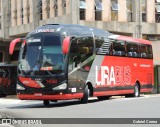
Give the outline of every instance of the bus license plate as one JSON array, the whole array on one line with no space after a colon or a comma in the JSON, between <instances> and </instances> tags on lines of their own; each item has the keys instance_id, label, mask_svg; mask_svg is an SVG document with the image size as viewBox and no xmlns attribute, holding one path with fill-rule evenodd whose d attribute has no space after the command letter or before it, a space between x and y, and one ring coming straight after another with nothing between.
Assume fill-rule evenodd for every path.
<instances>
[{"instance_id":1,"label":"bus license plate","mask_svg":"<svg viewBox=\"0 0 160 127\"><path fill-rule=\"evenodd\" d=\"M34 96L42 96L42 93L34 93Z\"/></svg>"}]
</instances>

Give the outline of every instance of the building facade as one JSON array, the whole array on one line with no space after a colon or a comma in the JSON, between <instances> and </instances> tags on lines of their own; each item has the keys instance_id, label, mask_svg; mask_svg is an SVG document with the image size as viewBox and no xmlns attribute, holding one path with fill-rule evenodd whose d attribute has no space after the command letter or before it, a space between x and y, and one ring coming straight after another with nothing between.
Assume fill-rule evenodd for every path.
<instances>
[{"instance_id":1,"label":"building facade","mask_svg":"<svg viewBox=\"0 0 160 127\"><path fill-rule=\"evenodd\" d=\"M19 48L21 46L17 46L15 52L11 57L8 53L8 48L11 40L18 37L26 37L27 33L33 30L37 27L44 24L55 24L59 23L66 24L78 24L98 28L107 30L113 33L151 40L152 42L154 54L155 76L155 82L159 87L160 81L160 47L160 0L0 0L0 62L7 62L15 64L17 63Z\"/></svg>"}]
</instances>

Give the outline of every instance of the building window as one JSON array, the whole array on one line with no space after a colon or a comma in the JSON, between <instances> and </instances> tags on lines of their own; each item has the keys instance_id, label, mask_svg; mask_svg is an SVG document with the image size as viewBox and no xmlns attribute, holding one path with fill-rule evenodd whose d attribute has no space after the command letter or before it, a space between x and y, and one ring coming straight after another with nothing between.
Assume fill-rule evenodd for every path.
<instances>
[{"instance_id":1,"label":"building window","mask_svg":"<svg viewBox=\"0 0 160 127\"><path fill-rule=\"evenodd\" d=\"M47 0L46 3L47 4L46 8L47 14L47 18L50 18L50 0Z\"/></svg>"},{"instance_id":2,"label":"building window","mask_svg":"<svg viewBox=\"0 0 160 127\"><path fill-rule=\"evenodd\" d=\"M23 25L24 17L23 11L24 13L23 8L23 0L21 0L21 22Z\"/></svg>"},{"instance_id":3,"label":"building window","mask_svg":"<svg viewBox=\"0 0 160 127\"><path fill-rule=\"evenodd\" d=\"M127 20L128 22L132 22L133 21L132 16L133 11L132 10L132 0L128 0L126 1L127 7Z\"/></svg>"},{"instance_id":4,"label":"building window","mask_svg":"<svg viewBox=\"0 0 160 127\"><path fill-rule=\"evenodd\" d=\"M27 0L27 6L26 7L27 11L26 16L27 14L27 23L31 22L30 21L30 7L29 0Z\"/></svg>"},{"instance_id":5,"label":"building window","mask_svg":"<svg viewBox=\"0 0 160 127\"><path fill-rule=\"evenodd\" d=\"M14 25L17 25L17 6L15 6L15 8L12 13L14 13L14 17L12 18L14 19L16 24ZM17 5L17 0L15 0L15 5Z\"/></svg>"},{"instance_id":6,"label":"building window","mask_svg":"<svg viewBox=\"0 0 160 127\"><path fill-rule=\"evenodd\" d=\"M63 15L66 15L66 0L62 0L62 7Z\"/></svg>"},{"instance_id":7,"label":"building window","mask_svg":"<svg viewBox=\"0 0 160 127\"><path fill-rule=\"evenodd\" d=\"M148 1L144 0L141 0L142 4L141 2L142 6L142 22L146 22L146 2Z\"/></svg>"},{"instance_id":8,"label":"building window","mask_svg":"<svg viewBox=\"0 0 160 127\"><path fill-rule=\"evenodd\" d=\"M95 0L95 20L102 20L102 9L103 11L102 1L100 0Z\"/></svg>"},{"instance_id":9,"label":"building window","mask_svg":"<svg viewBox=\"0 0 160 127\"><path fill-rule=\"evenodd\" d=\"M38 4L39 19L42 20L43 19L42 6L42 0L40 0Z\"/></svg>"},{"instance_id":10,"label":"building window","mask_svg":"<svg viewBox=\"0 0 160 127\"><path fill-rule=\"evenodd\" d=\"M86 7L86 3L85 0L80 0L79 3L79 15L80 13L79 17L80 15L80 20L85 20Z\"/></svg>"},{"instance_id":11,"label":"building window","mask_svg":"<svg viewBox=\"0 0 160 127\"><path fill-rule=\"evenodd\" d=\"M155 15L156 13L155 18L156 23L160 23L160 0L156 0L155 5L156 10Z\"/></svg>"},{"instance_id":12,"label":"building window","mask_svg":"<svg viewBox=\"0 0 160 127\"><path fill-rule=\"evenodd\" d=\"M55 0L54 5L54 12L56 14L54 14L56 18L58 15L58 4L57 0Z\"/></svg>"},{"instance_id":13,"label":"building window","mask_svg":"<svg viewBox=\"0 0 160 127\"><path fill-rule=\"evenodd\" d=\"M8 18L7 16L8 20L7 18L8 22L10 28L11 26L11 0L9 0L8 3Z\"/></svg>"},{"instance_id":14,"label":"building window","mask_svg":"<svg viewBox=\"0 0 160 127\"><path fill-rule=\"evenodd\" d=\"M118 10L120 9L119 6L118 1L116 0L111 0L111 20L113 21L117 21L118 19Z\"/></svg>"}]
</instances>

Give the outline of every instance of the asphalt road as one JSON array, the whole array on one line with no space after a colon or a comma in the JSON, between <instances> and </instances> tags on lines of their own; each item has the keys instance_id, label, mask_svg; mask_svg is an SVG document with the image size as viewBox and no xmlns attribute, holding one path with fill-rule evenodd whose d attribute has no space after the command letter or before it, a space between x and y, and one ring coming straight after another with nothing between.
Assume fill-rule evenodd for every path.
<instances>
[{"instance_id":1,"label":"asphalt road","mask_svg":"<svg viewBox=\"0 0 160 127\"><path fill-rule=\"evenodd\" d=\"M8 116L6 117L25 118L160 118L160 95L141 95L141 97L139 98L132 98L116 97L112 97L111 99L103 101L99 101L95 98L90 99L88 104L80 104L78 100L64 101L60 101L56 103L51 103L49 107L44 107L42 101L22 101L15 98L10 97L4 98L0 98L0 115L1 117ZM154 126L156 127L160 126L160 125L131 125L131 127L137 127L145 126L150 127ZM106 127L106 125L91 125L93 127L93 126L98 127L104 126ZM110 126L118 127L121 125L111 125ZM60 127L64 125L57 125L56 126ZM73 125L65 125L65 126L71 126L75 126ZM123 125L123 127L127 127L127 125ZM90 125L85 125L85 126L89 126ZM52 126L54 125L49 125ZM81 125L76 125L79 126Z\"/></svg>"}]
</instances>

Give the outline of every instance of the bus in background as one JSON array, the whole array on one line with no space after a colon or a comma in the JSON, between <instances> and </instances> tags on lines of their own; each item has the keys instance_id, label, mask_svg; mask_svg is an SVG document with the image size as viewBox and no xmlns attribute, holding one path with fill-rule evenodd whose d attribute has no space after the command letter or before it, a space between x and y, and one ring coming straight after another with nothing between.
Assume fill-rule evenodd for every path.
<instances>
[{"instance_id":1,"label":"bus in background","mask_svg":"<svg viewBox=\"0 0 160 127\"><path fill-rule=\"evenodd\" d=\"M121 95L139 97L142 92L151 92L153 85L153 59L151 43L147 40L137 39L130 37L115 35L103 30L86 27L84 26L74 25L49 24L39 27L30 33L23 39L19 38L14 40L11 42L9 51L12 55L16 43L22 42L22 44L19 58L17 92L18 98L22 100L43 100L44 105L49 105L50 101L73 99L80 99L83 103L87 103L89 97L96 97L100 100L108 99L110 97L114 95Z\"/></svg>"},{"instance_id":2,"label":"bus in background","mask_svg":"<svg viewBox=\"0 0 160 127\"><path fill-rule=\"evenodd\" d=\"M16 94L16 90L17 78L17 66L12 65L3 63L1 63L0 66L0 97L6 96L7 95Z\"/></svg>"}]
</instances>

